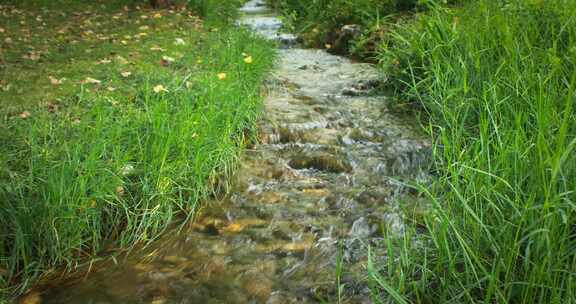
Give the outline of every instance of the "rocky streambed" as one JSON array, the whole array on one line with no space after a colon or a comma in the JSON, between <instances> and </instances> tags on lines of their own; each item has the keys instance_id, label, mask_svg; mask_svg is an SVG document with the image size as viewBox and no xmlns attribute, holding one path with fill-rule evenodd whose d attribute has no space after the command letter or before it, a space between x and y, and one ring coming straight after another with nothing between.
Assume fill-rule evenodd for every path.
<instances>
[{"instance_id":1,"label":"rocky streambed","mask_svg":"<svg viewBox=\"0 0 576 304\"><path fill-rule=\"evenodd\" d=\"M394 115L387 110L386 97L376 94L373 89L375 85L384 81L383 76L372 66L329 54L322 50L297 48L293 35L280 33L281 21L258 0L245 4L240 23L269 38L280 42L278 65L268 81L264 115L260 125L260 143L244 152L231 192L221 201L208 202L188 229L171 231L143 252L119 261L118 265L106 267L89 275L84 279L53 290L44 296L44 303L92 303L96 304L127 303L336 303L337 284L336 265L341 262L345 270L339 281L345 285L341 298L343 303L372 303L364 281L368 246L382 241L383 235L401 235L404 229L403 208L416 198L401 181L427 180L426 168L430 157L430 145L411 123ZM386 259L384 253L375 252L376 259Z\"/></svg>"}]
</instances>

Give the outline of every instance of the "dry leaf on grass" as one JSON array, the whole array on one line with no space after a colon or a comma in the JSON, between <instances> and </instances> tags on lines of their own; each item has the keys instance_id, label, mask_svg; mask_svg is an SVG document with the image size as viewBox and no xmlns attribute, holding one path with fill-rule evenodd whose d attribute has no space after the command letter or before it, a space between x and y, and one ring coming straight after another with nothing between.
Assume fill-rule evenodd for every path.
<instances>
[{"instance_id":1,"label":"dry leaf on grass","mask_svg":"<svg viewBox=\"0 0 576 304\"><path fill-rule=\"evenodd\" d=\"M58 85L62 84L63 80L64 79L58 79L52 76L48 76L49 79L51 84L54 85Z\"/></svg>"},{"instance_id":2,"label":"dry leaf on grass","mask_svg":"<svg viewBox=\"0 0 576 304\"><path fill-rule=\"evenodd\" d=\"M100 80L89 77L86 77L85 79L80 82L83 84L101 84L101 81Z\"/></svg>"}]
</instances>

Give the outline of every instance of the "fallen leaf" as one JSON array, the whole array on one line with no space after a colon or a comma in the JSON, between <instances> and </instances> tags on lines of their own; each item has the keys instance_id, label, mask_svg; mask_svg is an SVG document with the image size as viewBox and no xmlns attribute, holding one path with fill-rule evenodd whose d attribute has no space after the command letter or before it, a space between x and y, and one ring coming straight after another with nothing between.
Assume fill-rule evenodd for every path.
<instances>
[{"instance_id":1,"label":"fallen leaf","mask_svg":"<svg viewBox=\"0 0 576 304\"><path fill-rule=\"evenodd\" d=\"M163 56L160 62L161 65L163 66L167 66L171 63L175 61L175 59L171 57L167 56Z\"/></svg>"},{"instance_id":2,"label":"fallen leaf","mask_svg":"<svg viewBox=\"0 0 576 304\"><path fill-rule=\"evenodd\" d=\"M122 73L121 71L121 76L125 78L126 78L132 75L132 73L128 71L123 71Z\"/></svg>"},{"instance_id":3,"label":"fallen leaf","mask_svg":"<svg viewBox=\"0 0 576 304\"><path fill-rule=\"evenodd\" d=\"M5 29L1 27L0 28L0 33L5 33Z\"/></svg>"},{"instance_id":4,"label":"fallen leaf","mask_svg":"<svg viewBox=\"0 0 576 304\"><path fill-rule=\"evenodd\" d=\"M54 85L58 85L62 84L62 80L56 78L52 76L48 76L49 79L51 84Z\"/></svg>"},{"instance_id":5,"label":"fallen leaf","mask_svg":"<svg viewBox=\"0 0 576 304\"><path fill-rule=\"evenodd\" d=\"M163 17L162 16L162 14L161 13L157 13L152 16L156 19Z\"/></svg>"},{"instance_id":6,"label":"fallen leaf","mask_svg":"<svg viewBox=\"0 0 576 304\"><path fill-rule=\"evenodd\" d=\"M121 56L117 56L116 59L119 63L124 65L129 63L129 61L125 59L125 58Z\"/></svg>"},{"instance_id":7,"label":"fallen leaf","mask_svg":"<svg viewBox=\"0 0 576 304\"><path fill-rule=\"evenodd\" d=\"M124 188L122 186L118 186L118 188L117 186L115 190L117 194L117 195L122 196L125 192Z\"/></svg>"},{"instance_id":8,"label":"fallen leaf","mask_svg":"<svg viewBox=\"0 0 576 304\"><path fill-rule=\"evenodd\" d=\"M28 53L22 56L22 58L27 59L34 61L36 61L40 59L40 53L33 51L29 51Z\"/></svg>"},{"instance_id":9,"label":"fallen leaf","mask_svg":"<svg viewBox=\"0 0 576 304\"><path fill-rule=\"evenodd\" d=\"M107 59L103 59L99 61L98 64L108 64L112 62L111 60Z\"/></svg>"},{"instance_id":10,"label":"fallen leaf","mask_svg":"<svg viewBox=\"0 0 576 304\"><path fill-rule=\"evenodd\" d=\"M25 119L29 118L31 115L32 114L28 111L25 111L19 114L19 116L20 118Z\"/></svg>"},{"instance_id":11,"label":"fallen leaf","mask_svg":"<svg viewBox=\"0 0 576 304\"><path fill-rule=\"evenodd\" d=\"M244 62L247 64L251 64L253 61L253 60L252 56L248 56L244 58Z\"/></svg>"},{"instance_id":12,"label":"fallen leaf","mask_svg":"<svg viewBox=\"0 0 576 304\"><path fill-rule=\"evenodd\" d=\"M86 77L88 78L84 78L86 79L82 81L82 83L93 84L100 84L101 82L101 81L90 77Z\"/></svg>"},{"instance_id":13,"label":"fallen leaf","mask_svg":"<svg viewBox=\"0 0 576 304\"><path fill-rule=\"evenodd\" d=\"M222 80L226 79L227 76L226 73L220 73L218 74L217 75L218 79Z\"/></svg>"},{"instance_id":14,"label":"fallen leaf","mask_svg":"<svg viewBox=\"0 0 576 304\"><path fill-rule=\"evenodd\" d=\"M156 85L153 89L154 92L156 93L167 92L168 90L162 85Z\"/></svg>"},{"instance_id":15,"label":"fallen leaf","mask_svg":"<svg viewBox=\"0 0 576 304\"><path fill-rule=\"evenodd\" d=\"M112 92L116 90L116 88L112 87L107 87L107 90Z\"/></svg>"},{"instance_id":16,"label":"fallen leaf","mask_svg":"<svg viewBox=\"0 0 576 304\"><path fill-rule=\"evenodd\" d=\"M163 52L166 50L162 48L157 46L154 46L149 49L152 51L158 51Z\"/></svg>"},{"instance_id":17,"label":"fallen leaf","mask_svg":"<svg viewBox=\"0 0 576 304\"><path fill-rule=\"evenodd\" d=\"M184 45L187 43L181 38L176 38L174 44L177 45Z\"/></svg>"},{"instance_id":18,"label":"fallen leaf","mask_svg":"<svg viewBox=\"0 0 576 304\"><path fill-rule=\"evenodd\" d=\"M325 48L328 49L329 49L333 46L330 44L325 44Z\"/></svg>"},{"instance_id":19,"label":"fallen leaf","mask_svg":"<svg viewBox=\"0 0 576 304\"><path fill-rule=\"evenodd\" d=\"M149 26L145 25L138 28L140 29L138 30L145 31L149 29Z\"/></svg>"}]
</instances>

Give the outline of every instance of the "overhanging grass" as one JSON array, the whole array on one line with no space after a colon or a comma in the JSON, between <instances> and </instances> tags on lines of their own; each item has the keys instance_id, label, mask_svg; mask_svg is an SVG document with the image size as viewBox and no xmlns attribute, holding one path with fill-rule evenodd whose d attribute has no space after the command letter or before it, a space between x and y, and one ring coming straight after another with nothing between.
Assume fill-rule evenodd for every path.
<instances>
[{"instance_id":1,"label":"overhanging grass","mask_svg":"<svg viewBox=\"0 0 576 304\"><path fill-rule=\"evenodd\" d=\"M432 190L425 190L431 201L431 209L423 224L428 230L416 247L409 236L390 247L391 261L388 265L371 265L370 274L376 298L393 290L401 294L403 299L421 303L568 303L576 301L576 112L575 108L576 70L576 2L563 0L541 1L514 0L510 1L476 1L459 10L437 9L428 14L419 16L413 24L399 28L388 46L382 48L382 61L390 64L391 79L400 99L418 104L429 119L430 131L435 141L435 159L440 177Z\"/></svg>"},{"instance_id":2,"label":"overhanging grass","mask_svg":"<svg viewBox=\"0 0 576 304\"><path fill-rule=\"evenodd\" d=\"M61 8L56 12L42 8L21 10L5 6L9 17L1 19L2 39L12 38L3 54L1 103L0 146L0 271L3 296L21 293L38 274L64 266L70 271L81 261L89 259L105 248L128 247L138 242L147 242L159 234L179 211L192 215L198 201L211 193L218 177L229 173L248 132L252 130L260 105L260 84L274 57L271 45L247 32L222 25L217 28L204 26L187 11L113 10L99 4L84 4L82 10ZM244 56L253 56L251 65L244 62ZM49 77L63 81L55 85ZM40 56L30 58L30 51Z\"/></svg>"},{"instance_id":3,"label":"overhanging grass","mask_svg":"<svg viewBox=\"0 0 576 304\"><path fill-rule=\"evenodd\" d=\"M385 38L389 28L388 22L392 20L399 20L401 16L411 14L417 11L424 11L435 1L421 0L294 0L268 0L269 4L279 10L283 15L288 26L292 27L300 36L307 46L322 48L326 48L331 52L352 55L364 60L375 60L375 50L378 44ZM360 31L353 36L341 41L342 28L346 25L354 25L359 26ZM454 4L463 2L468 0L446 0L443 4Z\"/></svg>"}]
</instances>

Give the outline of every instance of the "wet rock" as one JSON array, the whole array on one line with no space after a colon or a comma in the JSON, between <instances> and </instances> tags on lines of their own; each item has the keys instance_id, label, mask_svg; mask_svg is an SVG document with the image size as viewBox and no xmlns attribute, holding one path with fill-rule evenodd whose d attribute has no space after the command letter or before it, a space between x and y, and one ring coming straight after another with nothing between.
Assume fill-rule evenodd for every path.
<instances>
[{"instance_id":1,"label":"wet rock","mask_svg":"<svg viewBox=\"0 0 576 304\"><path fill-rule=\"evenodd\" d=\"M19 299L18 303L21 304L39 304L43 301L42 300L40 293L33 291L34 292L30 292Z\"/></svg>"},{"instance_id":2,"label":"wet rock","mask_svg":"<svg viewBox=\"0 0 576 304\"><path fill-rule=\"evenodd\" d=\"M285 198L283 194L277 192L269 191L263 193L259 195L259 199L258 201L265 204L275 204L280 202L284 200Z\"/></svg>"},{"instance_id":3,"label":"wet rock","mask_svg":"<svg viewBox=\"0 0 576 304\"><path fill-rule=\"evenodd\" d=\"M280 304L293 303L285 296L281 294L283 293L277 292L273 292L270 296L266 302L266 304Z\"/></svg>"},{"instance_id":4,"label":"wet rock","mask_svg":"<svg viewBox=\"0 0 576 304\"><path fill-rule=\"evenodd\" d=\"M289 161L288 165L295 169L312 169L334 173L347 173L352 171L352 167L346 161L334 158L334 157L326 155L316 156L310 156L302 155L304 156L299 156Z\"/></svg>"},{"instance_id":5,"label":"wet rock","mask_svg":"<svg viewBox=\"0 0 576 304\"><path fill-rule=\"evenodd\" d=\"M347 96L353 97L362 96L368 95L373 92L374 89L379 86L380 82L381 81L374 79L370 79L372 80L362 81L356 83L351 86L346 88L342 91L342 95Z\"/></svg>"},{"instance_id":6,"label":"wet rock","mask_svg":"<svg viewBox=\"0 0 576 304\"><path fill-rule=\"evenodd\" d=\"M263 303L267 301L272 291L273 283L270 279L265 276L261 274L249 273L242 278L242 286L246 293L252 297L257 299L259 302Z\"/></svg>"},{"instance_id":7,"label":"wet rock","mask_svg":"<svg viewBox=\"0 0 576 304\"><path fill-rule=\"evenodd\" d=\"M374 207L384 205L386 204L386 194L379 192L371 190L367 190L360 192L356 197L356 201L357 201L361 204L368 207Z\"/></svg>"},{"instance_id":8,"label":"wet rock","mask_svg":"<svg viewBox=\"0 0 576 304\"><path fill-rule=\"evenodd\" d=\"M150 304L163 304L167 303L167 299L162 297L154 297L152 301L151 300Z\"/></svg>"},{"instance_id":9,"label":"wet rock","mask_svg":"<svg viewBox=\"0 0 576 304\"><path fill-rule=\"evenodd\" d=\"M339 34L331 48L330 47L330 52L336 54L347 54L351 42L358 37L362 32L362 26L355 24L351 24L349 25L345 25L340 29Z\"/></svg>"},{"instance_id":10,"label":"wet rock","mask_svg":"<svg viewBox=\"0 0 576 304\"><path fill-rule=\"evenodd\" d=\"M372 228L371 228L370 224L365 217L360 217L360 218L353 222L352 226L348 234L351 238L365 238L370 236L373 232Z\"/></svg>"}]
</instances>

